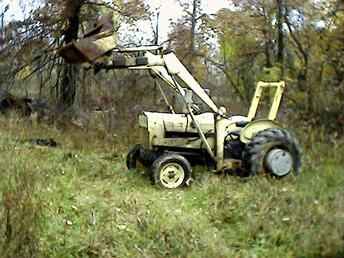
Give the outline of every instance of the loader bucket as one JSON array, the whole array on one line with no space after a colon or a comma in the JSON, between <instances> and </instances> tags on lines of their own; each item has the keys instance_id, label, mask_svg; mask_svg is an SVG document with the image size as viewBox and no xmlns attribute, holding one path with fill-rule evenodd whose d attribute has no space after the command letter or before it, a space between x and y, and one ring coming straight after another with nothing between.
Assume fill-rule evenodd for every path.
<instances>
[{"instance_id":1,"label":"loader bucket","mask_svg":"<svg viewBox=\"0 0 344 258\"><path fill-rule=\"evenodd\" d=\"M115 48L116 44L115 44L113 36L110 36L102 38L96 38L94 37L86 38L76 41L74 41L61 48L57 53L62 57L69 63L82 63L87 62L92 63L97 59L107 54L107 53Z\"/></svg>"},{"instance_id":2,"label":"loader bucket","mask_svg":"<svg viewBox=\"0 0 344 258\"><path fill-rule=\"evenodd\" d=\"M85 34L84 38L72 42L59 49L58 54L65 59L67 63L74 63L74 64L87 62L92 63L97 59L104 56L116 47L114 36L113 28L113 24L109 17L102 17L97 23L95 27L89 32Z\"/></svg>"}]
</instances>

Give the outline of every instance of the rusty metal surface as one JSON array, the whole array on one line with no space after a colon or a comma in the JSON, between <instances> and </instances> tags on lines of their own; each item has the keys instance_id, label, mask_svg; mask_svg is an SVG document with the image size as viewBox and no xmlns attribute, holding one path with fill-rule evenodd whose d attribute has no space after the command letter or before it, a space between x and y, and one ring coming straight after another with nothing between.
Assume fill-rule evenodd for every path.
<instances>
[{"instance_id":1,"label":"rusty metal surface","mask_svg":"<svg viewBox=\"0 0 344 258\"><path fill-rule=\"evenodd\" d=\"M114 26L113 21L111 16L101 16L97 21L94 27L89 31L85 33L84 38L90 37L97 34L102 33L100 32L112 31Z\"/></svg>"},{"instance_id":2,"label":"rusty metal surface","mask_svg":"<svg viewBox=\"0 0 344 258\"><path fill-rule=\"evenodd\" d=\"M92 30L85 34L84 38L78 40L68 44L61 48L57 53L67 61L65 62L77 64L75 63L93 62L99 58L105 55L116 47L115 41L113 35L114 35L112 18L108 17L101 17L97 22L96 26Z\"/></svg>"},{"instance_id":3,"label":"rusty metal surface","mask_svg":"<svg viewBox=\"0 0 344 258\"><path fill-rule=\"evenodd\" d=\"M59 55L66 60L66 62L75 64L78 63L83 63L88 61L86 57L79 51L74 42L72 42L61 48L58 52Z\"/></svg>"}]
</instances>

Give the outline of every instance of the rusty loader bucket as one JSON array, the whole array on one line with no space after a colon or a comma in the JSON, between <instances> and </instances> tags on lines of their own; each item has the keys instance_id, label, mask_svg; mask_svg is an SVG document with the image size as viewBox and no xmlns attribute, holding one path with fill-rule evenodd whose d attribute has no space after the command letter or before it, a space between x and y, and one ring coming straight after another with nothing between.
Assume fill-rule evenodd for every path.
<instances>
[{"instance_id":1,"label":"rusty loader bucket","mask_svg":"<svg viewBox=\"0 0 344 258\"><path fill-rule=\"evenodd\" d=\"M112 23L106 18L100 19L100 20L95 28L84 36L84 38L72 42L59 49L58 54L66 60L66 62L75 64L87 62L92 63L99 58L104 56L116 47L113 30Z\"/></svg>"}]
</instances>

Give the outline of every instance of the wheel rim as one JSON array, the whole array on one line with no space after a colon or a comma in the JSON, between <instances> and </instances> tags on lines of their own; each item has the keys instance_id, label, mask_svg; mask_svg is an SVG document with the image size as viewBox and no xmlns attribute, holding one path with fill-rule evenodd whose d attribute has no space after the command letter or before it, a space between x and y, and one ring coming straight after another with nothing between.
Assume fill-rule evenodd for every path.
<instances>
[{"instance_id":1,"label":"wheel rim","mask_svg":"<svg viewBox=\"0 0 344 258\"><path fill-rule=\"evenodd\" d=\"M176 163L168 163L161 168L160 173L160 181L164 187L172 189L175 188L179 187L183 182L185 177L185 172L183 168L180 164Z\"/></svg>"},{"instance_id":2,"label":"wheel rim","mask_svg":"<svg viewBox=\"0 0 344 258\"><path fill-rule=\"evenodd\" d=\"M284 176L290 173L293 167L293 159L291 155L288 151L281 149L272 149L268 154L266 158L266 162L265 162L268 169L273 175L280 176L278 177Z\"/></svg>"}]
</instances>

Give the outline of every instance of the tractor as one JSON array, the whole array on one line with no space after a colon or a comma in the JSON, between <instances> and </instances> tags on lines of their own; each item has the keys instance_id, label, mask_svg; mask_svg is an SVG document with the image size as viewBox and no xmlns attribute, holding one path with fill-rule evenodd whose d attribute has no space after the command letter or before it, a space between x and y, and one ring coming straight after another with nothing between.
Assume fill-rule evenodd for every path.
<instances>
[{"instance_id":1,"label":"tractor","mask_svg":"<svg viewBox=\"0 0 344 258\"><path fill-rule=\"evenodd\" d=\"M147 70L163 81L181 100L183 107L177 112L169 102L164 90L159 86L163 97L170 111L165 113L157 112L142 112L138 118L138 123L143 133L143 142L134 146L128 153L126 162L129 170L135 169L138 163L149 169L153 182L163 188L171 189L190 185L192 181L192 167L197 164L205 164L215 172L226 171L243 172L248 176L253 176L259 173L267 173L276 178L281 178L290 174L299 175L301 166L301 153L298 141L290 131L282 127L276 120L283 93L286 86L285 82L258 82L248 114L243 116L234 115L230 117L224 107L218 107L212 99L178 59L174 52L170 50L166 50L161 46L144 46L128 48L120 48L114 45L109 33L98 28L97 33L90 33L90 36L71 43L59 50L59 54L68 62L73 63L89 62L98 69L114 69ZM257 117L257 111L264 90L270 91L275 90L268 116L263 119ZM203 113L194 100L196 96L208 109Z\"/></svg>"}]
</instances>

